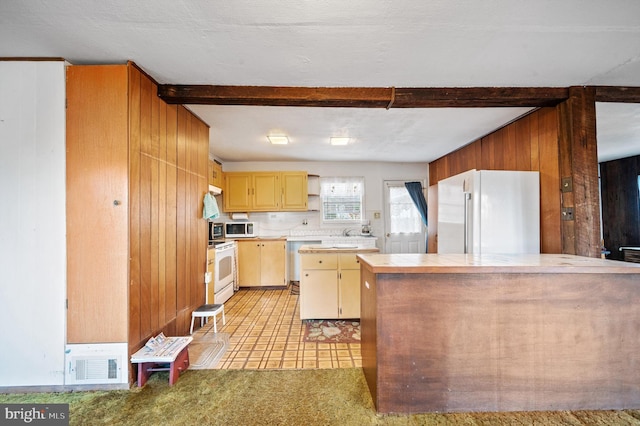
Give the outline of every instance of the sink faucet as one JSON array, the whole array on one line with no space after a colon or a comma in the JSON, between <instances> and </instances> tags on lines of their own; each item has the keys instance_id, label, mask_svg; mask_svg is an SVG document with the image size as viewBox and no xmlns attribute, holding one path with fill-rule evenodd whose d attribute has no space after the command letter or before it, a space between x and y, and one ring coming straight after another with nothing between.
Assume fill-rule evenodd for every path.
<instances>
[{"instance_id":1,"label":"sink faucet","mask_svg":"<svg viewBox=\"0 0 640 426\"><path fill-rule=\"evenodd\" d=\"M343 236L350 236L350 232L353 230L346 228L343 231Z\"/></svg>"}]
</instances>

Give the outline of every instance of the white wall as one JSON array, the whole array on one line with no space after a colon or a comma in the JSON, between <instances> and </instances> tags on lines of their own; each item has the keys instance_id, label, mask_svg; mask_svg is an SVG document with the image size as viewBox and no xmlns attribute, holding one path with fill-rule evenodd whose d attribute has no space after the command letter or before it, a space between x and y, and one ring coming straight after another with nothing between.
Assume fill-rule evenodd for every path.
<instances>
[{"instance_id":1,"label":"white wall","mask_svg":"<svg viewBox=\"0 0 640 426\"><path fill-rule=\"evenodd\" d=\"M365 178L365 219L371 221L372 235L380 237L384 235L383 207L384 197L383 181L388 180L417 180L428 183L428 163L390 163L368 162L223 162L223 171L266 171L303 170L322 177L335 176L361 176ZM327 227L320 222L320 212L284 212L280 213L252 213L249 219L258 222L260 232L264 234L277 234L281 232L302 232L309 230L321 229ZM374 219L374 212L380 212L381 216L378 220ZM227 215L222 214L221 221L231 220ZM378 247L382 249L382 237L378 241ZM307 219L308 225L302 225L303 219Z\"/></svg>"},{"instance_id":2,"label":"white wall","mask_svg":"<svg viewBox=\"0 0 640 426\"><path fill-rule=\"evenodd\" d=\"M60 385L64 383L65 308L66 290L65 194L65 66L63 61L47 62L38 61L28 62L0 61L0 192L1 196L0 207L0 316L2 349L0 353L0 387Z\"/></svg>"}]
</instances>

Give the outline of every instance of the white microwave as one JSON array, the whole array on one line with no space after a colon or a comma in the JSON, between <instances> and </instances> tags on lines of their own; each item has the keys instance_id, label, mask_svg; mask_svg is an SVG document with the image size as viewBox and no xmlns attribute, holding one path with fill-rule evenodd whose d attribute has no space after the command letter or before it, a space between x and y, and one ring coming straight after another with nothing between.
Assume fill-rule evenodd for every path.
<instances>
[{"instance_id":1,"label":"white microwave","mask_svg":"<svg viewBox=\"0 0 640 426\"><path fill-rule=\"evenodd\" d=\"M254 222L225 222L225 238L237 238L256 237L256 227Z\"/></svg>"}]
</instances>

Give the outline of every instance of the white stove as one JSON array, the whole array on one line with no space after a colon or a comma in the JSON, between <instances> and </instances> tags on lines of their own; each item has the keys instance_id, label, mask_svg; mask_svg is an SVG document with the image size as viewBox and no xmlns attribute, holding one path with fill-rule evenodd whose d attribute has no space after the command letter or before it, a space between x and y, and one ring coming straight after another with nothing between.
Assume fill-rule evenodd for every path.
<instances>
[{"instance_id":1,"label":"white stove","mask_svg":"<svg viewBox=\"0 0 640 426\"><path fill-rule=\"evenodd\" d=\"M234 291L236 264L235 258L236 244L234 241L216 241L212 241L215 251L215 263L213 284L214 286L214 301L212 302L207 300L207 303L212 303L221 304L227 301L233 295Z\"/></svg>"}]
</instances>

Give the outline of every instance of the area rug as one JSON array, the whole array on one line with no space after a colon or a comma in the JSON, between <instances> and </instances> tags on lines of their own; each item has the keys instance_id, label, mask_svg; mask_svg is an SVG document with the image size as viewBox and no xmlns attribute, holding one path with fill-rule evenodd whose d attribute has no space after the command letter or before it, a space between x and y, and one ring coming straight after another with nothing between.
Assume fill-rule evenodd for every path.
<instances>
[{"instance_id":1,"label":"area rug","mask_svg":"<svg viewBox=\"0 0 640 426\"><path fill-rule=\"evenodd\" d=\"M329 343L359 343L361 339L360 330L360 322L349 320L305 320L305 328L304 341L308 342Z\"/></svg>"},{"instance_id":2,"label":"area rug","mask_svg":"<svg viewBox=\"0 0 640 426\"><path fill-rule=\"evenodd\" d=\"M229 345L229 333L212 333L203 333L199 335L196 333L192 342L189 346L190 369L196 370L201 369L211 369L215 368L220 360L224 355Z\"/></svg>"}]
</instances>

